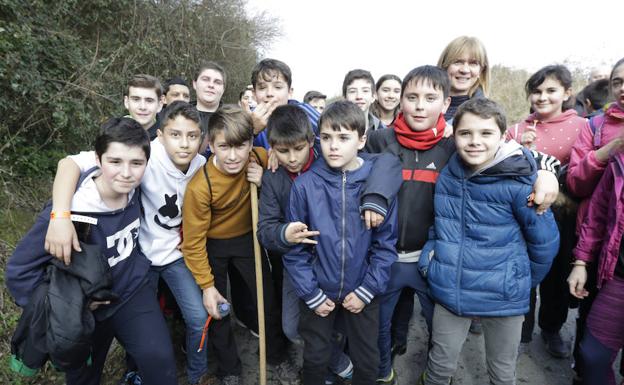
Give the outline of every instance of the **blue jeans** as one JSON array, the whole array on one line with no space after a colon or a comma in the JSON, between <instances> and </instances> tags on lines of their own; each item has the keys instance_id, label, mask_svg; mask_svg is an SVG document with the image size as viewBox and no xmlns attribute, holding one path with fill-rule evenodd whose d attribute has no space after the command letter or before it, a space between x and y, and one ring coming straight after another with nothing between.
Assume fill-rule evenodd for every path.
<instances>
[{"instance_id":1,"label":"blue jeans","mask_svg":"<svg viewBox=\"0 0 624 385\"><path fill-rule=\"evenodd\" d=\"M301 300L297 297L296 293L289 276L284 270L283 281L282 310L282 326L285 336L292 342L298 344L303 344L303 340L298 331L300 315L300 304ZM331 351L331 357L328 367L331 372L335 374L343 373L351 364L351 360L344 352L345 342L345 338L335 331L332 337L334 342Z\"/></svg>"},{"instance_id":2,"label":"blue jeans","mask_svg":"<svg viewBox=\"0 0 624 385\"><path fill-rule=\"evenodd\" d=\"M159 276L165 281L172 293L182 313L185 322L186 332L187 370L188 382L192 383L198 381L202 375L206 373L208 369L207 364L207 354L204 342L204 348L201 352L197 352L200 343L204 325L208 316L203 304L202 292L195 280L192 274L184 263L184 259L181 258L165 266L151 266L149 274L150 284L156 292Z\"/></svg>"},{"instance_id":3,"label":"blue jeans","mask_svg":"<svg viewBox=\"0 0 624 385\"><path fill-rule=\"evenodd\" d=\"M409 263L395 262L392 266L387 289L385 293L379 297L380 307L379 334L378 341L380 356L379 378L385 378L390 374L391 368L391 327L392 319L395 307L399 299L401 292L404 287L411 287L416 291L421 307L421 313L424 317L430 333L432 328L433 309L434 305L428 293L428 287L427 283L418 270L418 263Z\"/></svg>"}]
</instances>

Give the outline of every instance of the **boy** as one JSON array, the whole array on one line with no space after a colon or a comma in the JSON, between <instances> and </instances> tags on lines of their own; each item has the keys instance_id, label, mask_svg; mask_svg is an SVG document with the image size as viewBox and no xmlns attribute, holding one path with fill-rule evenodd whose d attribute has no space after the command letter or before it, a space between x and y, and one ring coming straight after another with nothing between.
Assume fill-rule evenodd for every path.
<instances>
[{"instance_id":1,"label":"boy","mask_svg":"<svg viewBox=\"0 0 624 385\"><path fill-rule=\"evenodd\" d=\"M244 90L240 92L238 105L246 111L250 113L254 110L256 106L256 102L254 98L253 91L253 85L248 85Z\"/></svg>"},{"instance_id":2,"label":"boy","mask_svg":"<svg viewBox=\"0 0 624 385\"><path fill-rule=\"evenodd\" d=\"M253 131L250 115L238 107L225 106L213 113L208 126L208 133L212 155L202 169L189 182L184 200L183 213L184 235L182 249L186 264L203 292L203 305L213 318L207 340L214 345L219 366L217 375L222 377L224 384L238 384L241 368L229 316L223 318L219 315L218 304L226 302L221 293L226 293L228 265L232 265L240 274L256 299L256 293L251 225L251 206L249 182L260 185L263 170L260 164L266 164L266 153L264 149L252 147ZM265 278L264 294L267 323L267 358L282 383L293 383L297 381L296 374L286 356L286 342L281 330L268 268L266 264L263 273Z\"/></svg>"},{"instance_id":3,"label":"boy","mask_svg":"<svg viewBox=\"0 0 624 385\"><path fill-rule=\"evenodd\" d=\"M371 170L371 162L358 158L358 150L364 148L366 124L364 114L351 102L336 102L326 109L320 120L321 145L323 158L314 163L309 171L295 180L290 196L288 222L302 222L307 228L319 230L318 243L314 248L305 243L300 243L291 248L284 257L284 266L300 300L300 315L299 332L305 343L303 373L304 385L323 384L330 355L332 331L338 314L344 317L351 355L354 365L353 384L374 384L378 365L378 351L375 337L378 326L379 304L375 297L385 290L390 267L396 256L396 208L393 200L383 223L374 230L367 229L360 217L358 202L363 185Z\"/></svg>"},{"instance_id":4,"label":"boy","mask_svg":"<svg viewBox=\"0 0 624 385\"><path fill-rule=\"evenodd\" d=\"M113 292L119 296L119 300L113 303L94 303L96 323L90 364L84 363L83 368L66 372L67 384L98 384L111 342L115 337L135 359L146 383L177 384L174 354L165 322L153 292L147 283L150 262L139 249L136 239L138 234L141 211L138 193L135 189L141 181L150 154L149 139L144 129L136 121L126 118L108 120L95 142L96 163L97 167L85 173L71 202L70 210L57 211L48 206L38 218L36 223L16 249L7 266L7 285L21 307L28 302L29 293L42 281L46 263L53 257L44 251L44 232L50 222L63 221L73 226L72 221L81 229L81 241L101 246L103 260L110 266L113 282Z\"/></svg>"},{"instance_id":5,"label":"boy","mask_svg":"<svg viewBox=\"0 0 624 385\"><path fill-rule=\"evenodd\" d=\"M177 100L182 101L189 103L190 101L190 90L185 80L180 77L175 77L170 79L165 82L164 92L163 92L165 99L163 108Z\"/></svg>"},{"instance_id":6,"label":"boy","mask_svg":"<svg viewBox=\"0 0 624 385\"><path fill-rule=\"evenodd\" d=\"M374 79L369 71L360 69L356 69L348 72L345 76L342 87L342 94L345 99L356 104L365 114L367 122L367 133L387 127L375 116L368 111L375 98L375 84Z\"/></svg>"},{"instance_id":7,"label":"boy","mask_svg":"<svg viewBox=\"0 0 624 385\"><path fill-rule=\"evenodd\" d=\"M421 311L427 323L429 333L432 328L433 304L428 293L427 282L417 273L417 264L428 235L428 231L434 220L433 205L435 183L441 170L455 151L455 146L452 138L445 138L443 134L446 126L444 114L450 103L450 81L445 70L432 66L421 66L410 71L403 79L401 93L401 111L395 120L392 129L372 132L367 143L367 150L371 152L389 152L399 157L403 167L403 181L398 198L401 215L399 216L398 261L392 266L388 288L381 301L379 340L380 358L379 381L391 384L395 382L395 373L392 367L391 353L399 349L392 345L399 345L402 341L392 341L396 336L391 337L392 317L402 289L407 287L415 290L421 306ZM555 176L549 171L544 171L549 182L548 189L557 191L558 183ZM545 186L536 184L541 191ZM410 317L413 311L407 311Z\"/></svg>"},{"instance_id":8,"label":"boy","mask_svg":"<svg viewBox=\"0 0 624 385\"><path fill-rule=\"evenodd\" d=\"M227 77L224 68L216 62L208 61L201 64L192 83L193 88L196 94L196 107L199 113L202 133L206 133L209 120L212 114L218 109L221 104L221 99L225 90ZM199 153L203 155L207 158L210 154L208 151L208 137L204 134L204 141L200 147Z\"/></svg>"},{"instance_id":9,"label":"boy","mask_svg":"<svg viewBox=\"0 0 624 385\"><path fill-rule=\"evenodd\" d=\"M312 106L321 114L324 110L326 106L326 100L327 96L318 91L311 90L313 91L309 91L304 95L303 102Z\"/></svg>"},{"instance_id":10,"label":"boy","mask_svg":"<svg viewBox=\"0 0 624 385\"><path fill-rule=\"evenodd\" d=\"M178 248L181 242L180 233L182 218L181 206L188 181L205 164L205 159L197 154L201 139L198 111L190 104L180 101L174 101L165 111L162 128L158 129L158 138L151 142L152 158L148 163L141 187L141 199L144 213L139 232L139 240L142 252L147 256L151 263L149 278L154 294L157 289L158 279L162 278L170 289L182 312L186 327L187 371L189 384L207 383L207 354L198 351L207 314L203 308L201 293L185 263L182 254ZM91 168L95 159L92 152L85 152L68 158L84 171ZM58 174L64 176L66 186L74 185L78 175L75 164L59 167ZM58 230L51 224L49 233Z\"/></svg>"},{"instance_id":11,"label":"boy","mask_svg":"<svg viewBox=\"0 0 624 385\"><path fill-rule=\"evenodd\" d=\"M148 132L151 141L156 137L159 126L159 122L156 115L161 111L163 105L161 97L162 95L162 87L160 81L156 78L149 75L140 74L134 76L128 81L127 92L124 96L124 105L128 112L129 116L135 120Z\"/></svg>"},{"instance_id":12,"label":"boy","mask_svg":"<svg viewBox=\"0 0 624 385\"><path fill-rule=\"evenodd\" d=\"M528 311L530 288L538 285L548 271L559 246L559 235L553 214L549 211L541 215L525 204L536 178L536 165L530 152L512 140L505 144L506 119L498 104L484 98L475 98L464 103L456 112L454 132L457 154L452 157L438 178L435 194L435 224L419 262L420 270L426 274L435 303L432 342L425 373L420 382L428 385L448 385L456 368L459 355L473 317L481 317L485 340L486 358L490 383L515 385L515 366L524 315Z\"/></svg>"}]
</instances>

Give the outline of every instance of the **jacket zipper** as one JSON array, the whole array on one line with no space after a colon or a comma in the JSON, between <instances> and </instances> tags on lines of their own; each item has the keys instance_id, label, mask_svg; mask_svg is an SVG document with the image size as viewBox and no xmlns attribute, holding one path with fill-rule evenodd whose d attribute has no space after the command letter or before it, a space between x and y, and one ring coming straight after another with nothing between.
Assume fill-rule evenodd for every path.
<instances>
[{"instance_id":1,"label":"jacket zipper","mask_svg":"<svg viewBox=\"0 0 624 385\"><path fill-rule=\"evenodd\" d=\"M344 281L345 259L345 243L346 221L346 171L343 171L342 180L342 220L341 227L342 225L341 246L341 272L340 287L338 295L338 299L342 299L342 293L344 286Z\"/></svg>"},{"instance_id":2,"label":"jacket zipper","mask_svg":"<svg viewBox=\"0 0 624 385\"><path fill-rule=\"evenodd\" d=\"M460 294L461 276L463 261L463 256L465 244L466 219L465 216L466 196L467 192L466 185L466 181L465 177L462 181L462 200L461 207L461 240L460 245L462 245L459 256L457 273L456 276L456 307L459 315L461 316L462 312L461 307Z\"/></svg>"}]
</instances>

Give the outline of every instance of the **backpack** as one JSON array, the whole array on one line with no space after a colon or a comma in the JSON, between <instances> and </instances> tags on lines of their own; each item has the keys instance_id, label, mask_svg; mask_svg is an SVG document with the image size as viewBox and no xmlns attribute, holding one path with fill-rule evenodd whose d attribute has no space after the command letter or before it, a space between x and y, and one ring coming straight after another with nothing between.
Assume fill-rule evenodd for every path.
<instances>
[{"instance_id":1,"label":"backpack","mask_svg":"<svg viewBox=\"0 0 624 385\"><path fill-rule=\"evenodd\" d=\"M595 149L599 149L601 144L601 131L603 126L605 122L605 117L604 113L600 113L600 114L593 116L589 119L589 123L593 136L593 143Z\"/></svg>"}]
</instances>

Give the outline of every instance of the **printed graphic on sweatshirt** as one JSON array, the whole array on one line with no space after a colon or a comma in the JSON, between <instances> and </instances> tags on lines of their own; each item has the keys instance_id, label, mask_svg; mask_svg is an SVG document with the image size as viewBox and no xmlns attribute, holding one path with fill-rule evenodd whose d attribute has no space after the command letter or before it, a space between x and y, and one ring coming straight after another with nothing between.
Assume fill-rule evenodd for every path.
<instances>
[{"instance_id":1,"label":"printed graphic on sweatshirt","mask_svg":"<svg viewBox=\"0 0 624 385\"><path fill-rule=\"evenodd\" d=\"M109 257L108 262L109 266L112 267L130 256L133 250L137 245L138 234L140 223L140 219L138 218L129 224L123 229L112 235L106 238L107 246L107 250L116 247L116 252L117 256Z\"/></svg>"},{"instance_id":2,"label":"printed graphic on sweatshirt","mask_svg":"<svg viewBox=\"0 0 624 385\"><path fill-rule=\"evenodd\" d=\"M154 222L161 227L167 230L170 230L181 227L182 220L180 216L180 212L179 208L177 204L178 195L176 194L170 196L166 194L164 195L165 201L165 205L159 208L157 212L154 216Z\"/></svg>"}]
</instances>

